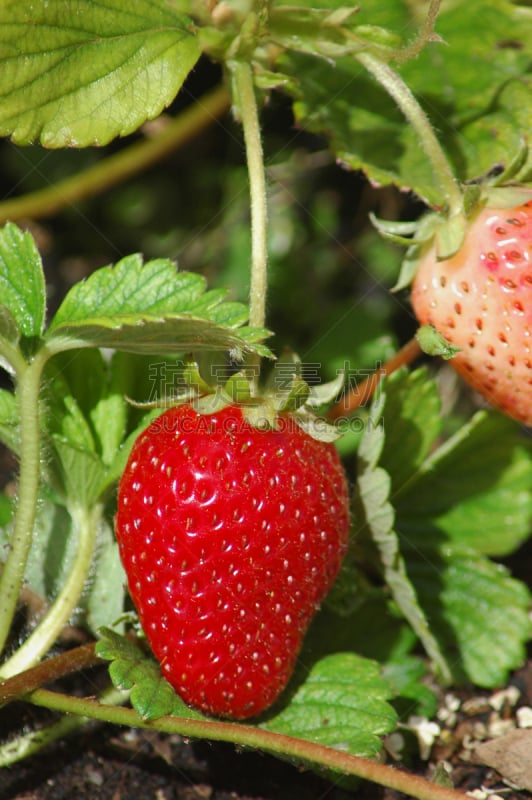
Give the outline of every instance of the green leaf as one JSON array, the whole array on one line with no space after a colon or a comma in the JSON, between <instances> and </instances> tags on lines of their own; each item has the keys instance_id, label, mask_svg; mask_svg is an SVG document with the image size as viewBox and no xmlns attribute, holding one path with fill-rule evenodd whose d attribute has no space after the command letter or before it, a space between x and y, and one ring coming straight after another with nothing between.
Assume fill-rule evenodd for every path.
<instances>
[{"instance_id":1,"label":"green leaf","mask_svg":"<svg viewBox=\"0 0 532 800\"><path fill-rule=\"evenodd\" d=\"M360 443L357 488L354 497L354 517L357 521L356 532L365 532L376 546L382 565L385 580L397 605L420 639L426 651L443 677L448 679L449 669L438 643L433 635L424 612L417 599L415 590L409 578L400 549L397 535L394 529L395 513L390 501L391 478L383 468L378 466L387 436L387 428L380 423L387 399L386 390L374 400L368 425ZM413 416L411 407L406 406L406 412L403 421L392 418L401 430L410 428ZM421 451L428 445L424 441Z\"/></svg>"},{"instance_id":2,"label":"green leaf","mask_svg":"<svg viewBox=\"0 0 532 800\"><path fill-rule=\"evenodd\" d=\"M206 291L206 280L198 274L176 271L175 265L168 259L157 259L143 264L141 255L130 255L114 265L98 269L85 282L76 284L68 293L52 321L46 336L49 347L57 351L89 346L108 347L134 352L155 353L207 349L258 349L249 339L243 339L238 332L232 330L247 321L247 308L239 303L222 303L224 291ZM263 332L254 332L258 337Z\"/></svg>"},{"instance_id":3,"label":"green leaf","mask_svg":"<svg viewBox=\"0 0 532 800\"><path fill-rule=\"evenodd\" d=\"M153 720L169 714L198 718L202 718L199 714L188 708L175 693L172 687L161 675L159 665L140 648L135 642L104 627L99 631L101 638L96 645L96 652L99 657L111 661L109 670L111 679L116 688L126 690L131 689L131 702L134 708L144 720Z\"/></svg>"},{"instance_id":4,"label":"green leaf","mask_svg":"<svg viewBox=\"0 0 532 800\"><path fill-rule=\"evenodd\" d=\"M20 331L16 322L10 310L5 305L0 305L0 339L2 339L10 345L17 345L20 338Z\"/></svg>"},{"instance_id":5,"label":"green leaf","mask_svg":"<svg viewBox=\"0 0 532 800\"><path fill-rule=\"evenodd\" d=\"M19 416L19 412L17 400L13 393L4 389L0 389L0 440L15 453L19 452L20 443Z\"/></svg>"},{"instance_id":6,"label":"green leaf","mask_svg":"<svg viewBox=\"0 0 532 800\"><path fill-rule=\"evenodd\" d=\"M524 584L510 577L508 571L467 547L448 543L445 539L431 537L421 550L416 546L404 550L409 572L420 601L430 618L432 627L445 648L456 681L470 681L482 687L494 687L505 683L509 671L521 665L526 658L526 643L532 633L529 616L531 596Z\"/></svg>"},{"instance_id":7,"label":"green leaf","mask_svg":"<svg viewBox=\"0 0 532 800\"><path fill-rule=\"evenodd\" d=\"M24 337L37 337L41 335L44 323L46 298L44 276L40 257L33 239L29 233L25 233L12 223L7 223L0 231L0 296L2 304L8 311L0 311L0 334L14 344L15 332L13 322Z\"/></svg>"},{"instance_id":8,"label":"green leaf","mask_svg":"<svg viewBox=\"0 0 532 800\"><path fill-rule=\"evenodd\" d=\"M374 758L382 751L380 737L394 729L397 716L388 701L391 696L390 686L382 677L377 663L351 653L336 653L322 658L311 666L303 677L302 666L294 677L292 687L288 689L288 696L283 696L280 710L267 719L261 726L272 731L308 740L339 749L364 757Z\"/></svg>"},{"instance_id":9,"label":"green leaf","mask_svg":"<svg viewBox=\"0 0 532 800\"><path fill-rule=\"evenodd\" d=\"M445 43L429 43L417 58L400 65L398 71L426 111L448 156L462 181L483 175L496 162L508 163L531 128L532 118L526 74L529 68L530 34L530 12L504 0L480 0L475 3L445 3L437 19L436 30ZM298 82L296 92L288 82L286 89L295 99L294 110L297 121L313 132L326 135L336 156L351 169L363 169L373 181L382 185L392 183L404 189L411 189L432 205L442 205L442 198L435 174L419 144L419 139L385 91L371 79L355 58L339 58L332 65L308 55L289 53L280 59L279 68ZM356 19L360 24L380 24L410 36L416 26L409 5L401 0L392 0L384 4L378 0L363 3ZM475 47L471 46L471 31L475 32Z\"/></svg>"},{"instance_id":10,"label":"green leaf","mask_svg":"<svg viewBox=\"0 0 532 800\"><path fill-rule=\"evenodd\" d=\"M71 501L75 501L85 507L90 507L100 496L102 492L102 487L106 486L106 469L100 458L92 451L79 446L75 446L68 440L58 435L52 435L53 449L58 461L58 471L62 477L62 484L65 495Z\"/></svg>"},{"instance_id":11,"label":"green leaf","mask_svg":"<svg viewBox=\"0 0 532 800\"><path fill-rule=\"evenodd\" d=\"M124 437L129 409L125 397L131 389L134 378L131 372L133 367L124 355L115 354L109 358L104 358L101 352L95 349L86 349L56 356L48 365L46 375L48 390L48 412L46 417L48 429L60 434L72 443L96 453L106 465L112 463Z\"/></svg>"},{"instance_id":12,"label":"green leaf","mask_svg":"<svg viewBox=\"0 0 532 800\"><path fill-rule=\"evenodd\" d=\"M414 714L432 718L437 711L438 699L435 693L424 680L427 676L427 667L420 659L413 656L403 656L399 659L385 664L382 671L383 677L388 681L395 691L396 695L394 702L394 707L400 710L402 718L406 721Z\"/></svg>"},{"instance_id":13,"label":"green leaf","mask_svg":"<svg viewBox=\"0 0 532 800\"><path fill-rule=\"evenodd\" d=\"M200 55L199 45L189 18L173 10L172 4L141 0L131 3L124 0L107 0L103 3L86 0L65 0L61 2L35 3L28 0L6 0L0 8L0 135L10 135L16 143L27 144L36 140L48 147L103 145L115 137L127 135L137 129L145 120L154 118L172 101Z\"/></svg>"},{"instance_id":14,"label":"green leaf","mask_svg":"<svg viewBox=\"0 0 532 800\"><path fill-rule=\"evenodd\" d=\"M0 529L6 527L11 521L15 508L14 499L1 492L0 495Z\"/></svg>"},{"instance_id":15,"label":"green leaf","mask_svg":"<svg viewBox=\"0 0 532 800\"><path fill-rule=\"evenodd\" d=\"M383 423L385 434L380 464L389 474L392 480L393 496L404 487L428 455L441 429L441 404L436 384L429 379L425 369L419 369L412 372L401 370L388 377L383 387L386 394Z\"/></svg>"},{"instance_id":16,"label":"green leaf","mask_svg":"<svg viewBox=\"0 0 532 800\"><path fill-rule=\"evenodd\" d=\"M46 600L51 600L57 595L67 576L75 556L76 546L76 537L73 533L72 521L66 509L53 503L46 499L40 498L34 530L32 545L25 573L25 582L34 594ZM0 544L3 549L9 546L11 530L9 526L0 530Z\"/></svg>"},{"instance_id":17,"label":"green leaf","mask_svg":"<svg viewBox=\"0 0 532 800\"><path fill-rule=\"evenodd\" d=\"M86 606L86 620L92 632L96 634L101 626L118 619L123 614L126 594L126 576L120 558L116 541L111 527L105 520L100 526L98 537L98 546L95 562L94 575L84 599Z\"/></svg>"},{"instance_id":18,"label":"green leaf","mask_svg":"<svg viewBox=\"0 0 532 800\"><path fill-rule=\"evenodd\" d=\"M423 549L433 536L473 548L488 555L506 555L516 549L529 535L532 518L532 460L530 447L522 437L514 423L496 412L478 412L474 418L426 460L415 477L405 486L399 486L400 493L396 498L397 524L408 541Z\"/></svg>"},{"instance_id":19,"label":"green leaf","mask_svg":"<svg viewBox=\"0 0 532 800\"><path fill-rule=\"evenodd\" d=\"M455 680L471 680L483 686L494 686L504 681L509 671L521 663L530 626L527 614L530 598L524 585L512 579L505 569L489 561L482 553L505 555L515 549L529 534L532 515L532 462L529 445L512 422L496 413L481 412L434 452L426 453L438 429L435 423L438 408L432 401L425 405L431 394L420 380L421 373L410 376L401 375L385 382L383 399L384 429L367 433L361 444L362 467L359 482L366 522L380 550L385 578L398 605L419 635L420 631L409 611L409 599L418 603L448 661ZM386 499L387 485L380 465L388 462L392 479L395 519L394 529L387 530L391 516ZM416 441L426 432L426 440L406 469L402 469L401 456L408 461L410 451L416 453ZM412 593L405 592L405 571ZM416 396L421 398L416 414Z\"/></svg>"}]
</instances>

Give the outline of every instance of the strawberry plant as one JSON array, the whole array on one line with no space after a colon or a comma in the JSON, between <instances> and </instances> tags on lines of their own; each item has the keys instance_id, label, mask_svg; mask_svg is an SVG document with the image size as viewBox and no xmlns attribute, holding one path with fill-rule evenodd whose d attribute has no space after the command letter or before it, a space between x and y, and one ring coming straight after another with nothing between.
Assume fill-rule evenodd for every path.
<instances>
[{"instance_id":1,"label":"strawberry plant","mask_svg":"<svg viewBox=\"0 0 532 800\"><path fill-rule=\"evenodd\" d=\"M34 3L9 0L0 9L0 131L13 175L25 160L27 193L1 200L0 261L0 440L19 462L15 481L0 496L0 696L8 714L14 699L55 713L33 730L18 729L0 745L0 765L9 767L94 720L254 748L325 773L334 784L354 775L420 798L457 798L460 790L383 764L400 732L416 730L416 718L433 725L443 691L468 686L494 690L525 662L530 633L530 588L509 570L510 557L529 542L532 513L532 461L527 426L532 422L530 196L529 7L503 0L414 3L369 0L356 9L328 0L312 10L304 3L123 0ZM57 222L77 254L93 249L90 227L120 255L99 260L58 297L52 294L47 233ZM341 208L316 176L323 165L361 190L363 220L346 246L337 231L353 225L353 207ZM203 147L191 173L163 169L154 193L147 169L182 145ZM277 101L305 133L303 155L285 129L281 145L270 115ZM245 153L230 169L216 153L221 135L207 138L223 118L223 138ZM219 84L190 103L194 78L208 64ZM426 355L442 355L494 408L465 389L446 364ZM112 206L124 180L138 180L137 190ZM97 694L82 679L89 666L101 675ZM64 175L63 147L77 160L75 174ZM86 692L70 691L64 678L74 673ZM181 182L187 185L177 203L165 199ZM147 137L117 144L142 126ZM32 172L43 175L45 186L28 186ZM82 222L71 213L75 202L85 203ZM34 222L53 215L49 229ZM72 629L85 643L73 647ZM412 752L403 736L405 762Z\"/></svg>"}]
</instances>

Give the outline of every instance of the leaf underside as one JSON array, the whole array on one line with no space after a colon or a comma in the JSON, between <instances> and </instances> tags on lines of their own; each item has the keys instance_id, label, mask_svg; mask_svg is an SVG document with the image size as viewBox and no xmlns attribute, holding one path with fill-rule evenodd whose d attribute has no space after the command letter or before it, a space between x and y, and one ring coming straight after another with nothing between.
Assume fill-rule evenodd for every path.
<instances>
[{"instance_id":1,"label":"leaf underside","mask_svg":"<svg viewBox=\"0 0 532 800\"><path fill-rule=\"evenodd\" d=\"M47 147L103 145L118 136L124 136L136 130L145 120L154 118L173 100L201 52L188 17L172 11L172 4L141 0L132 3L125 0L64 0L57 2L31 2L27 0L9 0L0 6L0 135L11 136L16 143L27 144L36 141Z\"/></svg>"}]
</instances>

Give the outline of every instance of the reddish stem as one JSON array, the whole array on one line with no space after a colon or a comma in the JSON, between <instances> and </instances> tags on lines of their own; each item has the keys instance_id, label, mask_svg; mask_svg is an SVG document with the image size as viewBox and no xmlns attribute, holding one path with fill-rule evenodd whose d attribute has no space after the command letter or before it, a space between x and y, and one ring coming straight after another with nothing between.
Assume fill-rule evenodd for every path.
<instances>
[{"instance_id":1,"label":"reddish stem","mask_svg":"<svg viewBox=\"0 0 532 800\"><path fill-rule=\"evenodd\" d=\"M59 678L76 671L93 666L102 662L95 653L95 644L91 643L67 651L59 655L48 658L34 667L23 671L12 677L0 682L0 707L9 703Z\"/></svg>"},{"instance_id":2,"label":"reddish stem","mask_svg":"<svg viewBox=\"0 0 532 800\"><path fill-rule=\"evenodd\" d=\"M371 399L375 392L382 378L391 374L400 368L413 362L423 353L416 338L413 338L405 345L387 362L367 378L359 385L355 385L348 394L341 398L328 412L328 418L332 420L351 414Z\"/></svg>"}]
</instances>

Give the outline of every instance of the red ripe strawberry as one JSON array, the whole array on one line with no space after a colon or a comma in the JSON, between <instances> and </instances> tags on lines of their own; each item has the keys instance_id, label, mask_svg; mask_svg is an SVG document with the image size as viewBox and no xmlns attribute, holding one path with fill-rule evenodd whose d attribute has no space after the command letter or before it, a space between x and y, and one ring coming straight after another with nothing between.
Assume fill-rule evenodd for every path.
<instances>
[{"instance_id":1,"label":"red ripe strawberry","mask_svg":"<svg viewBox=\"0 0 532 800\"><path fill-rule=\"evenodd\" d=\"M487 400L506 414L528 425L532 425L532 199L515 208L484 208L469 226L464 244L455 255L444 261L437 261L434 244L422 255L412 289L412 304L418 320L423 324L433 325L444 337L461 350L450 362L469 384L481 393Z\"/></svg>"},{"instance_id":2,"label":"red ripe strawberry","mask_svg":"<svg viewBox=\"0 0 532 800\"><path fill-rule=\"evenodd\" d=\"M346 478L333 445L314 440L288 416L279 417L277 430L260 430L249 425L238 406L231 405L213 414L202 415L186 404L166 410L136 441L119 487L116 533L132 596L148 639L165 676L185 702L210 714L242 719L260 713L276 699L291 676L303 638L311 620L338 573L347 545L349 506Z\"/></svg>"}]
</instances>

